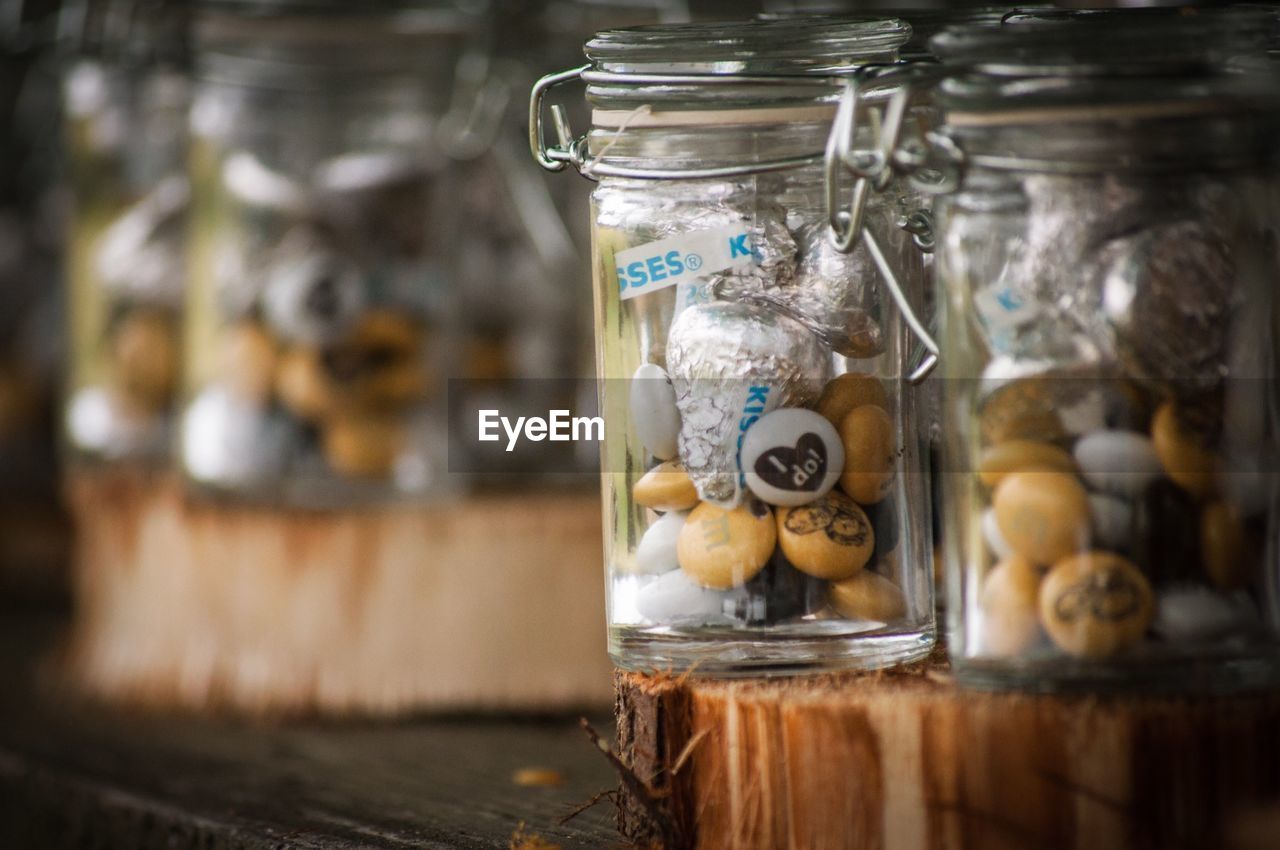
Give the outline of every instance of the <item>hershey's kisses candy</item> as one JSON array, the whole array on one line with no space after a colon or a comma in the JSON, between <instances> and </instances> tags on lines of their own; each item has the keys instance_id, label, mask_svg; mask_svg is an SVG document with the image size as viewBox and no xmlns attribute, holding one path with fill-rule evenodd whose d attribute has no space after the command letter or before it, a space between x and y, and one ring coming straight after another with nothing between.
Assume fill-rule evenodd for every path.
<instances>
[{"instance_id":1,"label":"hershey's kisses candy","mask_svg":"<svg viewBox=\"0 0 1280 850\"><path fill-rule=\"evenodd\" d=\"M1059 472L1014 472L1003 479L994 494L994 506L997 524L1004 539L1014 551L1038 565L1050 565L1088 545L1089 523L1089 507L1086 492L1073 475Z\"/></svg>"},{"instance_id":2,"label":"hershey's kisses candy","mask_svg":"<svg viewBox=\"0 0 1280 850\"><path fill-rule=\"evenodd\" d=\"M856 620L890 623L907 616L907 600L902 590L889 579L869 570L861 570L845 580L831 583L829 590L831 604L842 616Z\"/></svg>"},{"instance_id":3,"label":"hershey's kisses candy","mask_svg":"<svg viewBox=\"0 0 1280 850\"><path fill-rule=\"evenodd\" d=\"M263 295L263 308L267 319L278 335L287 341L315 345L330 342L342 335L359 314L365 302L364 282L359 272L349 261L324 248L303 234L290 235L281 244L270 269Z\"/></svg>"},{"instance_id":4,"label":"hershey's kisses candy","mask_svg":"<svg viewBox=\"0 0 1280 850\"><path fill-rule=\"evenodd\" d=\"M720 273L712 286L716 297L764 305L793 317L822 339L831 349L847 357L872 358L883 352L885 344L883 324L884 310L877 269L861 242L848 253L842 253L829 243L826 222L793 210L784 226L770 218L753 226L753 245L776 243L790 247L797 261L772 273L750 266ZM895 255L893 259L900 267L919 261L917 252L897 250L910 240L893 227L878 227L886 250Z\"/></svg>"},{"instance_id":5,"label":"hershey's kisses candy","mask_svg":"<svg viewBox=\"0 0 1280 850\"><path fill-rule=\"evenodd\" d=\"M1037 568L1024 558L1015 554L1002 560L983 580L979 604L982 612L981 645L983 654L1002 656L1017 656L1030 649L1041 638L1038 604L1041 574Z\"/></svg>"},{"instance_id":6,"label":"hershey's kisses candy","mask_svg":"<svg viewBox=\"0 0 1280 850\"><path fill-rule=\"evenodd\" d=\"M820 498L834 487L844 468L844 450L835 427L817 412L800 408L784 408L765 414L750 427L743 441L740 460L746 482L752 493L767 503L780 506L794 506L806 504Z\"/></svg>"},{"instance_id":7,"label":"hershey's kisses candy","mask_svg":"<svg viewBox=\"0 0 1280 850\"><path fill-rule=\"evenodd\" d=\"M1118 430L1099 430L1088 434L1078 440L1073 450L1074 457L1086 482L1094 489L1131 499L1141 494L1149 484L1162 474L1161 462L1151 440L1144 434Z\"/></svg>"},{"instance_id":8,"label":"hershey's kisses candy","mask_svg":"<svg viewBox=\"0 0 1280 850\"><path fill-rule=\"evenodd\" d=\"M1151 622L1154 611L1154 598L1150 583L1134 565L1120 556L1103 552L1089 552L1068 557L1055 564L1041 583L1039 603L1041 621L1050 637L1059 648L1072 655L1085 658L1105 658L1113 655L1139 642Z\"/></svg>"},{"instance_id":9,"label":"hershey's kisses candy","mask_svg":"<svg viewBox=\"0 0 1280 850\"><path fill-rule=\"evenodd\" d=\"M1108 244L1101 257L1104 314L1115 335L1117 352L1126 373L1180 390L1215 384L1220 378L1228 356L1227 343L1232 327L1231 317L1240 305L1236 265L1227 242L1208 221L1184 220L1154 226Z\"/></svg>"},{"instance_id":10,"label":"hershey's kisses candy","mask_svg":"<svg viewBox=\"0 0 1280 850\"><path fill-rule=\"evenodd\" d=\"M682 570L703 586L721 590L740 586L758 574L773 554L777 536L773 516L768 507L758 501L750 500L734 508L726 509L705 503L701 504L690 513L680 533L677 544L678 561Z\"/></svg>"},{"instance_id":11,"label":"hershey's kisses candy","mask_svg":"<svg viewBox=\"0 0 1280 850\"><path fill-rule=\"evenodd\" d=\"M184 289L185 271L185 225L190 196L189 186L185 177L171 176L158 183L152 191L125 212L102 234L96 260L98 272L104 286L124 297L152 304L176 307L180 304Z\"/></svg>"},{"instance_id":12,"label":"hershey's kisses candy","mask_svg":"<svg viewBox=\"0 0 1280 850\"><path fill-rule=\"evenodd\" d=\"M647 363L640 366L633 376L630 388L630 400L631 418L636 435L649 453L660 460L669 460L677 456L680 425L680 415L676 403L675 391L664 369L656 364Z\"/></svg>"},{"instance_id":13,"label":"hershey's kisses candy","mask_svg":"<svg viewBox=\"0 0 1280 850\"><path fill-rule=\"evenodd\" d=\"M667 369L675 389L681 420L678 454L703 499L718 505L736 505L740 499L738 455L744 435L758 417L778 407L803 406L817 398L831 368L831 356L812 333L792 319L749 304L713 303L693 305L680 313L668 332Z\"/></svg>"},{"instance_id":14,"label":"hershey's kisses candy","mask_svg":"<svg viewBox=\"0 0 1280 850\"><path fill-rule=\"evenodd\" d=\"M687 514L673 511L663 515L651 524L642 536L636 548L635 557L637 571L646 574L661 574L678 568L677 541L687 519Z\"/></svg>"},{"instance_id":15,"label":"hershey's kisses candy","mask_svg":"<svg viewBox=\"0 0 1280 850\"><path fill-rule=\"evenodd\" d=\"M832 580L846 579L864 568L869 561L875 546L874 535L870 522L861 507L845 494L833 490L815 502L797 507L780 508L777 515L779 546L786 557L796 568L817 578Z\"/></svg>"}]
</instances>

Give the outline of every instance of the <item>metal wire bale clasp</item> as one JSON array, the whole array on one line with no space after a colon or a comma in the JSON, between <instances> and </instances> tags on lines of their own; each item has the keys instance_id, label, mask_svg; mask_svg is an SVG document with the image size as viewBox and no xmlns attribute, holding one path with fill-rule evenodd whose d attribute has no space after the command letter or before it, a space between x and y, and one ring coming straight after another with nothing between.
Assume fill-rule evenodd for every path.
<instances>
[{"instance_id":1,"label":"metal wire bale clasp","mask_svg":"<svg viewBox=\"0 0 1280 850\"><path fill-rule=\"evenodd\" d=\"M877 239L865 222L866 207L871 193L885 191L896 176L917 174L929 159L924 145L902 143L902 127L917 90L913 83L932 74L929 66L919 64L870 69L846 81L824 156L825 187L830 239L839 252L849 253L860 240L876 266L904 320L924 349L924 355L909 371L908 380L915 385L924 381L937 365L940 348L918 316L902 288L895 271ZM884 92L886 85L891 87L872 147L856 148L859 110L866 104L868 91ZM933 250L932 218L928 212L921 210L907 217L901 224L921 251ZM841 177L846 173L853 177L847 208L841 205ZM939 191L944 181L934 171L928 181L931 191Z\"/></svg>"}]
</instances>

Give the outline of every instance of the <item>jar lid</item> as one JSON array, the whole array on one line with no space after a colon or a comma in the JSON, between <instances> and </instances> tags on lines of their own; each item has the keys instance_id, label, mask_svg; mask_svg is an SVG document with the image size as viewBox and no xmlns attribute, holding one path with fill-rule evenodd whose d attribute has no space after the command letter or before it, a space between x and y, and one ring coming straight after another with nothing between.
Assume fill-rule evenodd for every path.
<instances>
[{"instance_id":1,"label":"jar lid","mask_svg":"<svg viewBox=\"0 0 1280 850\"><path fill-rule=\"evenodd\" d=\"M341 0L199 0L195 29L198 74L203 78L232 83L291 89L355 85L371 76L418 74L427 72L452 52L435 48L458 44L474 27L475 18L448 0L370 0L356 4Z\"/></svg>"},{"instance_id":2,"label":"jar lid","mask_svg":"<svg viewBox=\"0 0 1280 850\"><path fill-rule=\"evenodd\" d=\"M63 50L71 54L116 62L139 64L185 64L190 58L190 8L186 0L65 0L58 14L58 37Z\"/></svg>"},{"instance_id":3,"label":"jar lid","mask_svg":"<svg viewBox=\"0 0 1280 850\"><path fill-rule=\"evenodd\" d=\"M621 74L667 73L674 74L799 76L848 74L864 65L896 61L898 49L910 38L911 28L903 21L891 18L873 19L797 17L722 23L660 24L603 31L590 40L583 51L597 70Z\"/></svg>"},{"instance_id":4,"label":"jar lid","mask_svg":"<svg viewBox=\"0 0 1280 850\"><path fill-rule=\"evenodd\" d=\"M931 50L954 71L941 84L939 100L947 109L986 112L1062 107L1185 102L1198 109L1231 110L1242 100L1262 95L1270 86L1270 78L1248 71L1251 62L1265 55L1265 17L1256 12L1183 8L1095 10L1036 10L1007 14L1000 26L975 26L947 29L930 42Z\"/></svg>"}]
</instances>

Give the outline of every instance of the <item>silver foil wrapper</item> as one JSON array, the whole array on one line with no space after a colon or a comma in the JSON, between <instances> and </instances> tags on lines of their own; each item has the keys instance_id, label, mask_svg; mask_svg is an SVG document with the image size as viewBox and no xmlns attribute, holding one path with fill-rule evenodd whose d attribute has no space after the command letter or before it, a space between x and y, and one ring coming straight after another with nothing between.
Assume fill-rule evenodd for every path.
<instances>
[{"instance_id":1,"label":"silver foil wrapper","mask_svg":"<svg viewBox=\"0 0 1280 850\"><path fill-rule=\"evenodd\" d=\"M1117 355L1127 374L1164 385L1179 395L1210 389L1227 376L1229 336L1233 333L1232 315L1238 310L1243 294L1237 284L1237 268L1226 241L1203 221L1189 220L1160 224L1108 244L1101 253L1099 267L1103 297L1103 312L1114 336Z\"/></svg>"},{"instance_id":2,"label":"silver foil wrapper","mask_svg":"<svg viewBox=\"0 0 1280 850\"><path fill-rule=\"evenodd\" d=\"M848 357L865 358L877 356L885 350L881 286L877 269L861 242L848 253L841 253L830 242L825 221L820 214L790 210L784 217L780 209L761 210L751 227L753 246L758 255L757 266L729 269L712 277L713 293L719 298L758 304L782 312L806 326L836 352ZM895 244L906 240L900 233L883 242L904 276L912 274L902 263L910 259ZM878 232L889 233L890 228L878 227Z\"/></svg>"},{"instance_id":3,"label":"silver foil wrapper","mask_svg":"<svg viewBox=\"0 0 1280 850\"><path fill-rule=\"evenodd\" d=\"M715 302L688 307L678 315L668 334L667 369L675 390L680 415L679 456L703 500L724 506L738 505L744 493L737 464L740 442L747 429L761 414L780 407L808 405L816 400L832 371L832 355L810 330L793 319L769 309L745 303Z\"/></svg>"}]
</instances>

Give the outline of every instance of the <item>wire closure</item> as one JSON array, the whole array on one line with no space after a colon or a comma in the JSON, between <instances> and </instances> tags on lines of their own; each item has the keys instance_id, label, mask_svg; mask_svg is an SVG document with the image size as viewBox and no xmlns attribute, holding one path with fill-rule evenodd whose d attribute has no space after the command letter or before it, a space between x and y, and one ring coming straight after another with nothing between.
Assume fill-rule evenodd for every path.
<instances>
[{"instance_id":1,"label":"wire closure","mask_svg":"<svg viewBox=\"0 0 1280 850\"><path fill-rule=\"evenodd\" d=\"M580 67L548 75L539 80L531 91L529 118L529 141L532 155L545 170L560 172L570 163L587 178L606 177L667 180L728 178L788 170L817 164L823 161L824 153L818 152L738 165L701 168L661 169L611 165L590 154L586 135L576 136L569 126L563 110L557 105L551 105L550 110L558 141L554 146L547 143L544 116L544 102L548 93L557 86L580 80L588 85L679 86L707 86L752 85L801 88L806 87L836 89L845 82L846 76L697 74L647 74L594 71L589 64Z\"/></svg>"},{"instance_id":2,"label":"wire closure","mask_svg":"<svg viewBox=\"0 0 1280 850\"><path fill-rule=\"evenodd\" d=\"M917 174L928 161L928 151L920 144L906 145L901 139L904 120L916 92L912 83L937 75L936 67L922 63L867 69L846 80L824 156L824 172L829 235L836 249L848 254L859 240L866 248L909 329L923 346L923 354L907 374L912 385L922 383L938 364L940 347L916 314L878 240L865 224L865 209L871 193L884 191L897 174ZM886 101L873 148L855 148L859 110L873 100ZM921 251L932 251L934 240L931 217L925 211L907 217L901 224ZM840 179L844 171L853 176L848 208L842 206ZM930 180L933 191L938 191L946 180Z\"/></svg>"}]
</instances>

